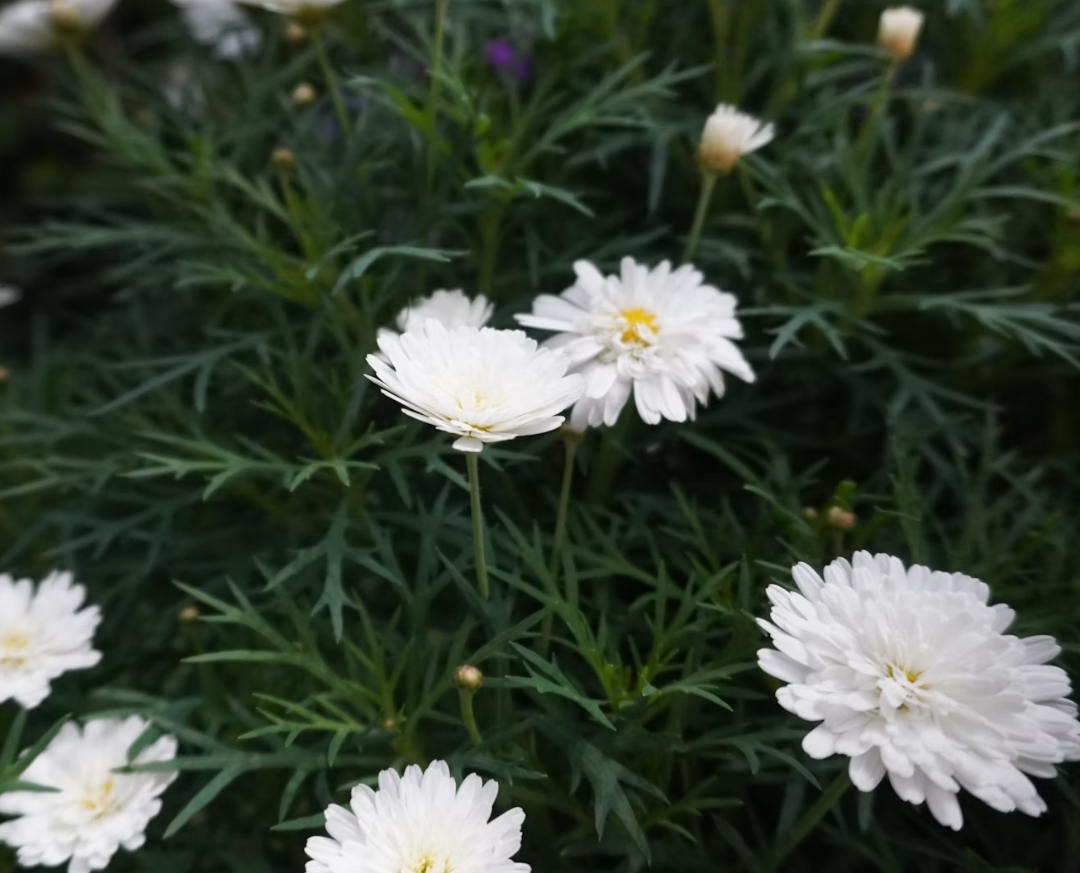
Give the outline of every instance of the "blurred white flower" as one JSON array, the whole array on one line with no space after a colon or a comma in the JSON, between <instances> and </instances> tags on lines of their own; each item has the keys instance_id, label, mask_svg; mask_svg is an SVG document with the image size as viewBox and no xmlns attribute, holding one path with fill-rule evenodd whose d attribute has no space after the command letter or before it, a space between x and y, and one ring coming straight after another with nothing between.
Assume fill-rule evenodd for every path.
<instances>
[{"instance_id":1,"label":"blurred white flower","mask_svg":"<svg viewBox=\"0 0 1080 873\"><path fill-rule=\"evenodd\" d=\"M913 55L925 18L924 14L912 6L892 7L883 11L879 23L878 44L898 60L903 60Z\"/></svg>"},{"instance_id":2,"label":"blurred white flower","mask_svg":"<svg viewBox=\"0 0 1080 873\"><path fill-rule=\"evenodd\" d=\"M197 41L212 48L218 58L235 59L256 51L261 43L261 33L242 11L238 5L230 0L173 0Z\"/></svg>"},{"instance_id":3,"label":"blurred white flower","mask_svg":"<svg viewBox=\"0 0 1080 873\"><path fill-rule=\"evenodd\" d=\"M34 708L46 699L51 689L51 681L68 671L92 667L100 661L102 654L92 648L93 635L102 617L97 606L82 608L86 592L82 585L74 585L71 573L53 572L42 581L36 590L29 579L16 580L5 574L0 576L0 703L12 698L27 709Z\"/></svg>"},{"instance_id":4,"label":"blurred white flower","mask_svg":"<svg viewBox=\"0 0 1080 873\"><path fill-rule=\"evenodd\" d=\"M123 721L104 719L89 722L84 728L68 723L20 777L25 781L57 789L53 792L17 791L0 795L0 813L19 817L0 825L0 840L16 849L20 866L55 866L68 861L68 873L83 873L104 868L121 846L131 852L144 844L147 824L161 809L160 795L175 778L176 772L154 772L126 774L112 772L128 764L128 751L149 725L145 720L134 715ZM137 755L132 763L167 761L176 757L177 742L173 737L161 737Z\"/></svg>"},{"instance_id":5,"label":"blurred white flower","mask_svg":"<svg viewBox=\"0 0 1080 873\"><path fill-rule=\"evenodd\" d=\"M841 558L825 568L824 581L805 563L792 570L799 594L775 585L768 588L772 621L759 621L777 648L758 651L760 668L788 684L776 692L781 706L804 719L822 723L805 737L802 748L814 759L847 754L852 782L862 791L872 791L887 774L898 796L916 805L925 802L940 824L959 830L963 821L957 796L962 788L998 810L1039 815L1047 808L1028 776L1054 777L1056 763L1080 759L1080 726L1067 675L1062 669L1046 664L1061 651L1051 636L1020 638L1005 633L1015 615L1006 605L988 606L990 590L984 582L959 573L936 572L917 565L907 568L895 557L858 552L851 563Z\"/></svg>"},{"instance_id":6,"label":"blurred white flower","mask_svg":"<svg viewBox=\"0 0 1080 873\"><path fill-rule=\"evenodd\" d=\"M379 344L384 357L369 355L367 360L376 374L368 377L382 388L384 393L404 406L406 414L460 437L453 446L460 451L480 452L486 443L504 441L557 429L565 419L558 414L580 398L584 385L581 376L567 374L569 360L561 353L538 348L537 343L521 332L462 326L450 329L430 318L423 325L400 336L381 337Z\"/></svg>"},{"instance_id":7,"label":"blurred white flower","mask_svg":"<svg viewBox=\"0 0 1080 873\"><path fill-rule=\"evenodd\" d=\"M720 397L725 392L724 370L752 383L756 376L733 341L744 335L736 314L737 298L702 283L703 275L689 264L673 271L666 261L651 271L628 257L622 261L621 275L604 277L589 261L578 261L574 266L578 281L560 296L544 295L535 299L532 313L515 316L523 326L561 332L544 345L565 352L586 381L585 393L572 410L571 427L580 431L592 426L613 425L633 392L638 413L645 422L655 425L664 419L681 422L695 417L697 403L706 403L711 392Z\"/></svg>"},{"instance_id":8,"label":"blurred white flower","mask_svg":"<svg viewBox=\"0 0 1080 873\"><path fill-rule=\"evenodd\" d=\"M51 50L56 47L62 34L74 30L93 31L116 5L117 0L21 0L13 4L0 8L0 56L18 56L31 55Z\"/></svg>"},{"instance_id":9,"label":"blurred white flower","mask_svg":"<svg viewBox=\"0 0 1080 873\"><path fill-rule=\"evenodd\" d=\"M308 840L306 873L512 873L530 873L529 865L510 860L521 846L524 812L517 807L490 821L499 786L474 774L467 776L459 787L444 761L435 761L424 771L416 765L408 767L401 778L393 769L380 772L377 792L362 784L353 788L350 807L330 806L326 811L328 837L314 837Z\"/></svg>"},{"instance_id":10,"label":"blurred white flower","mask_svg":"<svg viewBox=\"0 0 1080 873\"><path fill-rule=\"evenodd\" d=\"M774 127L729 105L720 104L706 122L699 146L699 159L702 167L711 173L729 173L741 158L769 144L774 139Z\"/></svg>"},{"instance_id":11,"label":"blurred white flower","mask_svg":"<svg viewBox=\"0 0 1080 873\"><path fill-rule=\"evenodd\" d=\"M9 306L19 301L22 297L20 290L14 287L0 284L0 307Z\"/></svg>"},{"instance_id":12,"label":"blurred white flower","mask_svg":"<svg viewBox=\"0 0 1080 873\"><path fill-rule=\"evenodd\" d=\"M401 334L421 327L429 319L434 319L448 328L463 326L478 328L484 327L493 315L494 309L493 305L482 294L471 300L460 290L438 290L429 296L416 301L398 314L395 321L397 330L382 327L378 333L379 342L390 341Z\"/></svg>"},{"instance_id":13,"label":"blurred white flower","mask_svg":"<svg viewBox=\"0 0 1080 873\"><path fill-rule=\"evenodd\" d=\"M332 9L344 0L242 0L247 4L261 7L275 13L287 16L302 22L316 22L326 17Z\"/></svg>"}]
</instances>

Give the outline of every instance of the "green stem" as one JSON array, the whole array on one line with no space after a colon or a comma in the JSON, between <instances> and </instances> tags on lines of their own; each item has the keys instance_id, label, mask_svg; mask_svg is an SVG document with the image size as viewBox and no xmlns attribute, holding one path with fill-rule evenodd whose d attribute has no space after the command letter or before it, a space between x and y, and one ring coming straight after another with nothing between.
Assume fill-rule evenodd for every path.
<instances>
[{"instance_id":1,"label":"green stem","mask_svg":"<svg viewBox=\"0 0 1080 873\"><path fill-rule=\"evenodd\" d=\"M436 0L436 27L427 104L425 116L428 139L426 182L428 190L433 186L434 177L437 137L435 128L437 116L437 102L440 85L440 76L443 59L443 46L445 30L445 20L449 0Z\"/></svg>"},{"instance_id":2,"label":"green stem","mask_svg":"<svg viewBox=\"0 0 1080 873\"><path fill-rule=\"evenodd\" d=\"M497 206L481 215L480 224L481 257L477 288L478 292L490 299L492 295L491 291L497 266L500 237L500 229L502 213L502 206Z\"/></svg>"},{"instance_id":3,"label":"green stem","mask_svg":"<svg viewBox=\"0 0 1080 873\"><path fill-rule=\"evenodd\" d=\"M479 745L482 743L482 736L479 730L475 715L473 703L475 692L463 690L459 693L461 715L467 731L474 744Z\"/></svg>"},{"instance_id":4,"label":"green stem","mask_svg":"<svg viewBox=\"0 0 1080 873\"><path fill-rule=\"evenodd\" d=\"M820 12L818 17L809 34L809 40L814 41L819 40L824 36L844 0L826 0Z\"/></svg>"},{"instance_id":5,"label":"green stem","mask_svg":"<svg viewBox=\"0 0 1080 873\"><path fill-rule=\"evenodd\" d=\"M773 860L773 869L778 869L782 862L794 849L798 847L837 803L852 784L846 768L797 822L782 845L777 850Z\"/></svg>"},{"instance_id":6,"label":"green stem","mask_svg":"<svg viewBox=\"0 0 1080 873\"><path fill-rule=\"evenodd\" d=\"M476 574L479 592L483 598L488 599L490 595L490 591L484 541L483 522L480 499L480 490L478 460L478 452L467 452L466 457L470 489L470 497Z\"/></svg>"},{"instance_id":7,"label":"green stem","mask_svg":"<svg viewBox=\"0 0 1080 873\"><path fill-rule=\"evenodd\" d=\"M725 82L727 46L730 23L729 19L730 15L727 4L724 0L709 0L709 8L713 34L715 61L715 96L717 100L722 100L725 95L724 86Z\"/></svg>"},{"instance_id":8,"label":"green stem","mask_svg":"<svg viewBox=\"0 0 1080 873\"><path fill-rule=\"evenodd\" d=\"M697 208L691 231L689 236L683 258L683 263L690 262L696 252L700 236L718 178L715 173L703 172L703 179Z\"/></svg>"},{"instance_id":9,"label":"green stem","mask_svg":"<svg viewBox=\"0 0 1080 873\"><path fill-rule=\"evenodd\" d=\"M896 61L891 60L886 63L882 78L870 108L870 112L860 131L856 145L856 155L857 165L863 172L868 173L873 150L873 144L879 130L889 102L890 87L898 65Z\"/></svg>"},{"instance_id":10,"label":"green stem","mask_svg":"<svg viewBox=\"0 0 1080 873\"><path fill-rule=\"evenodd\" d=\"M566 533L568 514L577 450L584 435L577 432L568 430L564 433L565 456L565 464L550 561L550 573L553 585L558 592L561 563L561 556ZM553 613L548 613L543 620L541 627L541 652L546 654L549 649L553 630Z\"/></svg>"},{"instance_id":11,"label":"green stem","mask_svg":"<svg viewBox=\"0 0 1080 873\"><path fill-rule=\"evenodd\" d=\"M351 138L352 129L341 93L337 76L329 60L321 34L315 32L311 37L322 73L334 107L343 136L346 142Z\"/></svg>"},{"instance_id":12,"label":"green stem","mask_svg":"<svg viewBox=\"0 0 1080 873\"><path fill-rule=\"evenodd\" d=\"M16 761L27 717L27 710L20 705L10 726L0 754L0 771Z\"/></svg>"}]
</instances>

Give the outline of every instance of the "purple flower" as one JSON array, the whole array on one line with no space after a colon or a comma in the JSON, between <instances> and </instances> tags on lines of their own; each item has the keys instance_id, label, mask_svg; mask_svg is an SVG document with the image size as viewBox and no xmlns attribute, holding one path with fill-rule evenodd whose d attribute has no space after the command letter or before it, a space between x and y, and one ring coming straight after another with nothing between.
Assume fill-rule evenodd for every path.
<instances>
[{"instance_id":1,"label":"purple flower","mask_svg":"<svg viewBox=\"0 0 1080 873\"><path fill-rule=\"evenodd\" d=\"M513 69L517 61L515 49L510 43L503 40L489 42L485 50L485 61L493 68L497 70L506 71Z\"/></svg>"}]
</instances>

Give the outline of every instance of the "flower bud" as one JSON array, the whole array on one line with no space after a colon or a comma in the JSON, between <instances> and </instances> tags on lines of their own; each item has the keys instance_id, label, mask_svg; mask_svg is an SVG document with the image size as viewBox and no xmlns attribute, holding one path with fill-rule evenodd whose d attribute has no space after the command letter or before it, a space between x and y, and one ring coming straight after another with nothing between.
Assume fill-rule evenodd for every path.
<instances>
[{"instance_id":1,"label":"flower bud","mask_svg":"<svg viewBox=\"0 0 1080 873\"><path fill-rule=\"evenodd\" d=\"M699 146L699 162L704 172L712 174L728 174L742 157L767 145L774 137L774 127L744 113L732 106L720 104L712 115L707 119Z\"/></svg>"},{"instance_id":2,"label":"flower bud","mask_svg":"<svg viewBox=\"0 0 1080 873\"><path fill-rule=\"evenodd\" d=\"M0 383L6 383L10 377L10 372L7 367L0 366Z\"/></svg>"},{"instance_id":3,"label":"flower bud","mask_svg":"<svg viewBox=\"0 0 1080 873\"><path fill-rule=\"evenodd\" d=\"M181 609L178 614L178 620L183 623L189 623L198 619L200 615L199 608L193 605L188 605Z\"/></svg>"},{"instance_id":4,"label":"flower bud","mask_svg":"<svg viewBox=\"0 0 1080 873\"><path fill-rule=\"evenodd\" d=\"M910 6L887 8L881 15L879 27L878 42L895 60L902 61L911 56L915 50L925 17L923 13Z\"/></svg>"},{"instance_id":5,"label":"flower bud","mask_svg":"<svg viewBox=\"0 0 1080 873\"><path fill-rule=\"evenodd\" d=\"M295 168L296 162L296 156L294 152L286 148L275 148L271 155L271 165L280 172L285 173L291 172Z\"/></svg>"},{"instance_id":6,"label":"flower bud","mask_svg":"<svg viewBox=\"0 0 1080 873\"><path fill-rule=\"evenodd\" d=\"M82 36L88 29L87 23L76 7L66 0L53 0L49 13L50 21L55 32L63 36Z\"/></svg>"},{"instance_id":7,"label":"flower bud","mask_svg":"<svg viewBox=\"0 0 1080 873\"><path fill-rule=\"evenodd\" d=\"M314 88L308 83L300 83L293 91L291 95L291 101L294 107L298 109L304 109L313 105L317 99L317 94Z\"/></svg>"},{"instance_id":8,"label":"flower bud","mask_svg":"<svg viewBox=\"0 0 1080 873\"><path fill-rule=\"evenodd\" d=\"M1067 217L1072 221L1080 223L1080 205L1070 207L1067 213Z\"/></svg>"},{"instance_id":9,"label":"flower bud","mask_svg":"<svg viewBox=\"0 0 1080 873\"><path fill-rule=\"evenodd\" d=\"M308 37L307 31L302 25L295 21L289 21L286 27L284 36L287 43L291 45L299 45L307 41Z\"/></svg>"},{"instance_id":10,"label":"flower bud","mask_svg":"<svg viewBox=\"0 0 1080 873\"><path fill-rule=\"evenodd\" d=\"M855 528L857 521L855 514L838 506L833 506L828 511L826 515L826 520L830 527L842 531L849 531Z\"/></svg>"},{"instance_id":11,"label":"flower bud","mask_svg":"<svg viewBox=\"0 0 1080 873\"><path fill-rule=\"evenodd\" d=\"M480 689L484 681L483 673L476 667L469 665L462 665L457 668L454 675L454 684L460 691L468 693L474 693Z\"/></svg>"},{"instance_id":12,"label":"flower bud","mask_svg":"<svg viewBox=\"0 0 1080 873\"><path fill-rule=\"evenodd\" d=\"M807 506L800 509L800 516L806 521L811 523L817 521L819 514L818 510L813 507Z\"/></svg>"}]
</instances>

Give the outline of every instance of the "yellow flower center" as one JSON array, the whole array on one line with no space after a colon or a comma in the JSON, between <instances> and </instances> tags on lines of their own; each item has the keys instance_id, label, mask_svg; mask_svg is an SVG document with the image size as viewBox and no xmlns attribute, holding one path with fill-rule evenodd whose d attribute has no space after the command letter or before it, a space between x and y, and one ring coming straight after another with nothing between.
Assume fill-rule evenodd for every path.
<instances>
[{"instance_id":1,"label":"yellow flower center","mask_svg":"<svg viewBox=\"0 0 1080 873\"><path fill-rule=\"evenodd\" d=\"M25 654L31 643L30 635L20 631L10 631L0 635L0 666L19 667L25 663Z\"/></svg>"},{"instance_id":2,"label":"yellow flower center","mask_svg":"<svg viewBox=\"0 0 1080 873\"><path fill-rule=\"evenodd\" d=\"M437 858L432 852L424 852L419 855L409 864L401 869L398 873L453 873L448 857Z\"/></svg>"},{"instance_id":3,"label":"yellow flower center","mask_svg":"<svg viewBox=\"0 0 1080 873\"><path fill-rule=\"evenodd\" d=\"M645 328L651 333L655 333L657 329L657 322L656 315L640 307L637 307L621 311L620 315L626 321L626 326L621 338L624 343L637 343L643 345L648 345L649 341L641 335L641 327Z\"/></svg>"},{"instance_id":4,"label":"yellow flower center","mask_svg":"<svg viewBox=\"0 0 1080 873\"><path fill-rule=\"evenodd\" d=\"M887 677L900 681L905 678L908 683L915 685L921 674L909 668L898 667L890 664L886 668Z\"/></svg>"},{"instance_id":5,"label":"yellow flower center","mask_svg":"<svg viewBox=\"0 0 1080 873\"><path fill-rule=\"evenodd\" d=\"M111 776L101 784L87 791L79 801L78 806L82 809L94 814L94 818L100 818L110 814L115 811L119 804L113 793L115 786L115 779Z\"/></svg>"}]
</instances>

